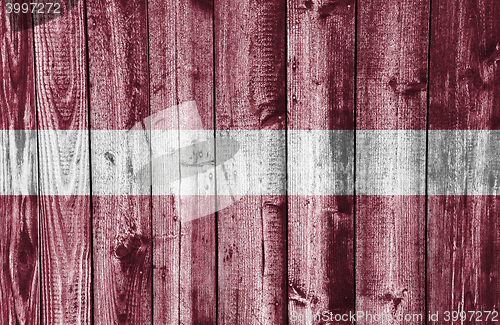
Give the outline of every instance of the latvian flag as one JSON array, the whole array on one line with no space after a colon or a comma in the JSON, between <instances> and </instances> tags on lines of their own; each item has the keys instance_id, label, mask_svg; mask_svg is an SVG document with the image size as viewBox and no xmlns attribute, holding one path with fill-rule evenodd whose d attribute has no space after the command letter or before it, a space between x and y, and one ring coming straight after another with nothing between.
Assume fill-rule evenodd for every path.
<instances>
[{"instance_id":1,"label":"latvian flag","mask_svg":"<svg viewBox=\"0 0 500 325\"><path fill-rule=\"evenodd\" d=\"M429 1L216 1L186 1L148 1L144 1L80 1L65 15L23 31L13 31L6 15L0 12L0 324L304 324L310 321L320 324L411 324L483 321L492 321L500 305L500 155L499 36L500 6L493 0L433 0L432 15Z\"/></svg>"}]
</instances>

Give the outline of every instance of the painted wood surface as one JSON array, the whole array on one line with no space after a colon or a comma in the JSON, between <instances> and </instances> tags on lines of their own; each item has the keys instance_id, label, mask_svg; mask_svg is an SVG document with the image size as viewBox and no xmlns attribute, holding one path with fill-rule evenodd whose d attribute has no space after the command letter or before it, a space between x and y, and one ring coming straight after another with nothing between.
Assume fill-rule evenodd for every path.
<instances>
[{"instance_id":1,"label":"painted wood surface","mask_svg":"<svg viewBox=\"0 0 500 325\"><path fill-rule=\"evenodd\" d=\"M93 0L65 2L62 17L33 15L33 29L28 15L6 15L3 0L0 16L0 260L0 324L301 324L315 312L349 313L355 310L392 317L371 323L397 324L399 316L439 312L443 323L445 311L484 311L497 311L500 297L498 274L500 255L498 187L500 144L498 102L500 5L494 0L394 1L199 0L137 1ZM193 174L185 163L201 153L208 167ZM235 144L237 158L228 158L224 143ZM177 179L165 179L171 169ZM371 322L358 317L359 324Z\"/></svg>"},{"instance_id":2,"label":"painted wood surface","mask_svg":"<svg viewBox=\"0 0 500 325\"><path fill-rule=\"evenodd\" d=\"M481 311L468 324L484 323L488 311L497 311L500 303L500 285L497 279L500 259L498 208L498 136L494 130L499 130L499 83L500 23L497 18L500 14L500 4L495 1L443 1L432 5L431 43L430 48L430 87L429 128L435 130L472 130L461 132L449 132L436 144L443 149L435 151L437 161L448 161L446 170L452 171L444 175L429 168L429 191L440 186L442 196L429 196L428 209L428 261L427 276L428 297L427 301L428 309L455 312ZM487 195L478 196L474 195L478 183L483 184ZM461 320L452 319L449 324L460 324Z\"/></svg>"},{"instance_id":3,"label":"painted wood surface","mask_svg":"<svg viewBox=\"0 0 500 325\"><path fill-rule=\"evenodd\" d=\"M153 239L153 319L154 323L169 324L177 324L180 320L180 232L181 228L180 215L177 209L174 195L164 197L153 195L152 205ZM176 55L177 43L176 31L178 26L177 15L178 1L149 1L148 6L150 13L148 17L150 65L150 84L151 112L156 113L168 107L174 107L178 104L177 93L177 76L178 72ZM172 131L172 136L158 143L173 148L179 148L179 136ZM165 129L178 129L179 121L177 110L173 110L170 116L170 126Z\"/></svg>"},{"instance_id":4,"label":"painted wood surface","mask_svg":"<svg viewBox=\"0 0 500 325\"><path fill-rule=\"evenodd\" d=\"M69 12L60 18L34 28L34 33L38 127L40 203L41 318L41 324L90 324L92 300L91 287L91 245L90 207L88 114L85 47L84 5L80 3Z\"/></svg>"},{"instance_id":5,"label":"painted wood surface","mask_svg":"<svg viewBox=\"0 0 500 325\"><path fill-rule=\"evenodd\" d=\"M284 130L286 109L285 48L285 37L286 23L285 18L286 2L282 0L265 1L241 0L241 1L215 1L215 117L217 130ZM218 249L218 324L283 324L287 319L286 266L286 197L282 195L246 195L233 205L217 213ZM244 161L261 160L262 183L268 183L267 189L260 189L261 193L284 193L286 162L284 133L275 133L277 138L271 138L261 131L255 138L249 137L239 139L243 147L250 148L244 152ZM235 176L244 179L251 178L253 170L245 170L243 175ZM260 154L267 148L273 153L269 156ZM219 186L224 176L219 173L216 177ZM221 201L227 199L219 194L216 200Z\"/></svg>"},{"instance_id":6,"label":"painted wood surface","mask_svg":"<svg viewBox=\"0 0 500 325\"><path fill-rule=\"evenodd\" d=\"M0 242L0 258L2 266L0 273L0 324L40 324L39 247L38 206L38 176L36 134L36 121L32 30L17 31L17 27L32 23L24 17L19 17L22 21L11 21L3 9L0 13L0 73L2 82L0 88L0 162L3 167L0 173ZM1 1L0 6L5 8L5 2Z\"/></svg>"},{"instance_id":7,"label":"painted wood surface","mask_svg":"<svg viewBox=\"0 0 500 325\"><path fill-rule=\"evenodd\" d=\"M288 1L288 107L287 132L288 174L288 280L289 324L303 324L305 319L300 316L328 311L342 314L354 310L354 221L353 217L354 167L354 67L355 1L345 1L338 3L328 3L320 1L294 1ZM301 152L299 159L295 162L293 152ZM321 160L310 162L312 156ZM293 130L309 130L300 133ZM323 179L325 173L331 177Z\"/></svg>"},{"instance_id":8,"label":"painted wood surface","mask_svg":"<svg viewBox=\"0 0 500 325\"><path fill-rule=\"evenodd\" d=\"M211 169L191 177L181 168L180 173L180 190L189 189L194 194L178 196L180 207L180 269L179 316L181 324L217 324L217 280L216 225L215 170ZM192 108L188 110L191 105L182 105L187 108L179 110L179 148L185 155L185 146L191 148L189 156L199 156L196 145L190 145L214 139L215 135L214 128L214 80L213 5L212 1L194 0L186 1L178 0L177 15L178 19L176 41L177 69L177 98L179 103L194 103ZM215 142L211 141L207 152L215 152Z\"/></svg>"},{"instance_id":9,"label":"painted wood surface","mask_svg":"<svg viewBox=\"0 0 500 325\"><path fill-rule=\"evenodd\" d=\"M180 215L176 207L174 195L163 197L153 195L153 234L153 323L172 324L179 323L180 315ZM169 107L175 107L177 103L177 74L176 55L177 1L149 1L148 6L149 10L148 23L150 42L149 48L150 58L150 76L151 112L155 113ZM177 148L179 144L178 134L160 142L173 148ZM172 126L168 129L178 129L178 113L175 109L170 117Z\"/></svg>"},{"instance_id":10,"label":"painted wood surface","mask_svg":"<svg viewBox=\"0 0 500 325\"><path fill-rule=\"evenodd\" d=\"M142 0L128 2L91 0L86 2L87 14L89 61L90 105L92 184L93 247L94 321L100 324L146 324L152 322L152 278L151 198L149 189L141 192L140 185L134 180L137 156L148 162L150 127L144 120L150 115L149 104L147 18L147 3ZM101 179L106 179L104 186L111 191L112 195L104 195L98 185Z\"/></svg>"},{"instance_id":11,"label":"painted wood surface","mask_svg":"<svg viewBox=\"0 0 500 325\"><path fill-rule=\"evenodd\" d=\"M377 324L395 324L404 323L404 315L425 314L425 172L427 85L427 62L429 7L429 1L375 1L359 1L358 14L357 73L356 140L356 296L356 309L365 313L388 315ZM366 317L358 318L358 324L368 324L374 322ZM424 318L412 320L411 324L423 324ZM395 130L384 132L367 132L363 130Z\"/></svg>"}]
</instances>

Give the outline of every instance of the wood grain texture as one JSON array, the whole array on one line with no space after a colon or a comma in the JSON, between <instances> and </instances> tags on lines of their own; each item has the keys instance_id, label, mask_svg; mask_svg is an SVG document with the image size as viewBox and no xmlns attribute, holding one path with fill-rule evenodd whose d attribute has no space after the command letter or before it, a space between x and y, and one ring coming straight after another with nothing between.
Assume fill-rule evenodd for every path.
<instances>
[{"instance_id":1,"label":"wood grain texture","mask_svg":"<svg viewBox=\"0 0 500 325\"><path fill-rule=\"evenodd\" d=\"M500 74L498 64L500 57L500 22L497 18L500 12L500 4L496 1L441 1L433 4L431 22L431 34L430 88L429 128L445 130L500 130L499 87Z\"/></svg>"},{"instance_id":2,"label":"wood grain texture","mask_svg":"<svg viewBox=\"0 0 500 325\"><path fill-rule=\"evenodd\" d=\"M177 130L177 134L170 132L153 140L153 153L169 151L177 152L176 160L180 162L177 150L199 140L194 132L184 132L184 130L210 130L206 134L213 138L213 71L212 8L210 4L199 1L153 1L150 5L150 34L152 102L152 112L162 114L169 111L168 115L164 115L168 122L153 117L151 126L154 132ZM153 196L154 249L155 269L153 281L155 289L154 304L155 308L154 317L155 322L194 324L212 324L216 322L215 226L214 215L199 218L200 210L215 210L215 197L212 195L202 200L204 188L198 185L201 178L208 178L208 173L198 175L193 183L195 196L178 195L180 188L185 188L182 171L180 166L166 166L166 168L178 168L181 180L170 184L161 184L162 180L153 177L153 189L159 187L159 191L163 193L173 191L171 196ZM202 206L203 202L208 204L212 209ZM153 176L157 173L153 165Z\"/></svg>"},{"instance_id":3,"label":"wood grain texture","mask_svg":"<svg viewBox=\"0 0 500 325\"><path fill-rule=\"evenodd\" d=\"M209 170L186 180L184 172L180 168L180 188L190 187L195 195L181 195L176 197L180 202L180 217L181 223L180 234L180 310L180 323L209 325L217 323L217 299L216 248L215 197L210 189L215 188L215 170ZM178 0L177 12L176 55L178 72L177 77L177 99L180 104L194 100L195 105L191 111L179 110L179 129L199 130L201 132L179 132L179 149L194 143L214 139L214 120L213 21L213 4L199 0ZM215 152L214 144L210 144L209 152ZM192 146L192 156L200 154ZM207 210L211 213L204 215Z\"/></svg>"},{"instance_id":4,"label":"wood grain texture","mask_svg":"<svg viewBox=\"0 0 500 325\"><path fill-rule=\"evenodd\" d=\"M500 128L500 4L494 0L362 0L219 0L103 0L65 0L62 16L21 14L8 16L3 8L8 0L0 1L0 201L0 324L303 324L306 316L325 311L341 315L356 310L390 317L378 320L357 317L358 323L399 324L397 317L411 315L413 324L424 323L415 316L438 311L443 322L444 311L498 311L500 300L499 148ZM212 154L217 166L191 175L181 159L198 156L203 149ZM177 179L167 184L157 167L178 169ZM230 158L224 150L225 137L238 147ZM170 152L169 161L154 160Z\"/></svg>"},{"instance_id":5,"label":"wood grain texture","mask_svg":"<svg viewBox=\"0 0 500 325\"><path fill-rule=\"evenodd\" d=\"M288 130L303 130L295 137L293 131L288 133L289 181L289 193L295 194L297 186L303 195L288 195L288 282L289 324L302 324L305 316L326 311L342 314L354 310L354 258L353 197L349 195L334 196L330 193L353 193L354 132L345 132L345 136L336 136L328 131L311 133L304 130L354 130L354 37L355 1L333 2L291 0L288 4ZM311 152L317 152L320 160L310 165L310 169L304 172L305 164L294 163L292 152L301 152L300 155L309 160L316 156ZM332 178L323 178L324 173L331 173ZM289 178L297 174L299 178ZM302 170L295 173L294 168Z\"/></svg>"},{"instance_id":6,"label":"wood grain texture","mask_svg":"<svg viewBox=\"0 0 500 325\"><path fill-rule=\"evenodd\" d=\"M458 170L447 175L435 175L428 185L442 184L441 196L429 197L428 210L428 298L427 303L429 311L485 311L498 310L499 302L498 262L500 258L498 232L498 196L480 196L470 195L478 189L472 185L479 184L488 189L488 194L498 195L498 158L495 153L498 146L495 134L491 131L500 129L500 117L498 108L500 71L498 65L500 46L500 24L498 20L500 5L497 1L443 1L433 4L431 22L430 90L429 127L435 130L485 130L482 135L463 132L449 132L446 141L439 143L444 150L435 150L440 161L448 160L450 171ZM481 166L486 166L487 178L481 180ZM480 323L474 319L467 324ZM449 322L457 325L460 321Z\"/></svg>"},{"instance_id":7,"label":"wood grain texture","mask_svg":"<svg viewBox=\"0 0 500 325\"><path fill-rule=\"evenodd\" d=\"M166 196L157 196L153 194L152 207L153 243L153 322L161 324L180 324L180 231L181 227L180 214L176 205L176 199L174 195ZM148 14L150 66L151 113L156 113L170 107L174 107L178 104L177 91L177 85L178 73L176 51L177 38L176 33L178 26L178 1L174 0L167 1L148 1L149 16ZM174 136L158 141L158 145L165 147L178 148L179 144L179 136ZM170 129L179 129L179 117L176 108L169 117ZM156 129L153 122L151 128Z\"/></svg>"},{"instance_id":8,"label":"wood grain texture","mask_svg":"<svg viewBox=\"0 0 500 325\"><path fill-rule=\"evenodd\" d=\"M423 1L418 3L411 1L384 1L372 0L359 3L357 71L357 129L374 130L400 130L407 129L426 130L427 62L429 11L429 1ZM377 112L372 112L375 107Z\"/></svg>"},{"instance_id":9,"label":"wood grain texture","mask_svg":"<svg viewBox=\"0 0 500 325\"><path fill-rule=\"evenodd\" d=\"M356 203L356 239L357 244L356 263L356 310L371 314L386 315L379 323L383 324L402 323L398 318L408 315L424 315L425 294L424 279L424 236L425 196L358 196ZM374 322L365 317L357 319L359 323L367 324ZM422 319L412 318L416 324L423 324Z\"/></svg>"},{"instance_id":10,"label":"wood grain texture","mask_svg":"<svg viewBox=\"0 0 500 325\"><path fill-rule=\"evenodd\" d=\"M165 165L157 167L178 169L180 180L169 184L157 178L158 171L153 164L153 231L154 245L153 249L154 263L153 281L154 289L154 323L216 324L216 295L215 216L215 198L213 193L205 193L204 181L214 184L213 170L190 177L188 182L180 165ZM180 162L179 151L207 136L213 139L213 68L212 7L210 3L191 1L151 1L149 7L150 57L151 85L152 89L151 102L152 115L151 125L154 135L152 145L154 159L161 152L175 152L174 160ZM181 188L187 190L186 185L194 195L178 195ZM202 211L211 211L207 217ZM155 189L163 194L158 196ZM170 191L172 195L162 195Z\"/></svg>"},{"instance_id":11,"label":"wood grain texture","mask_svg":"<svg viewBox=\"0 0 500 325\"><path fill-rule=\"evenodd\" d=\"M288 27L287 31L288 45L288 130L354 130L354 51L355 47L354 34L355 2L350 0L333 3L322 1L311 1L289 0L288 5Z\"/></svg>"},{"instance_id":12,"label":"wood grain texture","mask_svg":"<svg viewBox=\"0 0 500 325\"><path fill-rule=\"evenodd\" d=\"M16 26L30 23L25 21L19 22L15 21L11 23L4 9L0 14L0 50L1 60L0 71L3 81L0 85L0 107L1 111L0 118L0 130L36 130L36 119L35 108L33 48L33 37L30 31L16 32ZM6 2L2 0L1 5L5 9Z\"/></svg>"},{"instance_id":13,"label":"wood grain texture","mask_svg":"<svg viewBox=\"0 0 500 325\"><path fill-rule=\"evenodd\" d=\"M141 159L143 164L149 163L150 125L143 120L149 116L147 14L146 1L112 1L90 0L87 4L89 61L90 103L92 162L92 181L95 186L101 178L106 179L106 185L116 195L101 195L97 188L93 186L93 244L94 288L94 321L103 324L147 324L152 322L152 277L151 198L149 189L143 190L133 177L137 170L137 159ZM121 130L108 132L104 130Z\"/></svg>"},{"instance_id":14,"label":"wood grain texture","mask_svg":"<svg viewBox=\"0 0 500 325\"><path fill-rule=\"evenodd\" d=\"M215 54L216 130L284 130L286 109L285 50L285 18L286 2L281 0L263 1L242 0L215 2ZM286 322L287 315L286 270L286 202L284 195L247 195L233 205L218 212L218 324L281 324ZM276 133L276 139L269 139L265 133L260 133L257 138L243 138L240 147L249 147L244 153L245 161L261 159L264 182L268 184L267 193L285 193L285 133ZM238 175L237 177L250 179L255 171L247 170L248 175ZM262 148L271 149L272 155L261 155ZM225 175L216 175L218 185ZM217 200L224 201L226 197L218 196ZM274 142L274 147L268 147Z\"/></svg>"},{"instance_id":15,"label":"wood grain texture","mask_svg":"<svg viewBox=\"0 0 500 325\"><path fill-rule=\"evenodd\" d=\"M36 138L36 120L34 84L33 39L31 30L16 32L15 24L26 25L32 21L15 22L11 23L4 10L0 10L0 74L1 78L0 93L0 163L3 167L0 172L0 260L2 264L0 271L0 324L40 324L39 248L37 180L38 176ZM5 8L5 1L0 1L0 7Z\"/></svg>"},{"instance_id":16,"label":"wood grain texture","mask_svg":"<svg viewBox=\"0 0 500 325\"><path fill-rule=\"evenodd\" d=\"M85 45L84 20L84 9L81 2L69 12L60 18L34 28L37 97L39 158L40 164L40 209L41 293L41 311L43 324L91 324L91 271L89 175L88 120Z\"/></svg>"},{"instance_id":17,"label":"wood grain texture","mask_svg":"<svg viewBox=\"0 0 500 325\"><path fill-rule=\"evenodd\" d=\"M288 261L289 269L289 319L291 324L302 324L305 315L320 314L325 311L342 314L354 310L354 254L353 239L354 235L353 226L353 196L294 196L289 198L288 208L289 212L289 257Z\"/></svg>"},{"instance_id":18,"label":"wood grain texture","mask_svg":"<svg viewBox=\"0 0 500 325\"><path fill-rule=\"evenodd\" d=\"M425 133L394 132L380 135L387 141L379 141L360 133L356 140L357 159L356 166L356 294L356 310L367 313L388 315L379 324L405 323L398 320L399 315L425 314L424 258L425 242L425 198L424 193L425 158L414 153L425 153ZM426 130L427 62L429 1L374 1L362 1L358 6L357 107L357 130ZM371 323L368 318L357 319L360 324ZM364 153L370 153L368 160L364 160ZM372 168L371 173L362 173L367 168ZM383 176L373 182L373 175ZM424 322L413 320L416 325ZM410 181L401 177L411 177ZM364 184L372 184L368 189Z\"/></svg>"},{"instance_id":19,"label":"wood grain texture","mask_svg":"<svg viewBox=\"0 0 500 325\"><path fill-rule=\"evenodd\" d=\"M477 315L469 322L470 313L467 318L467 324L477 324L484 323L487 315L485 311L498 311L500 288L498 282L500 245L498 216L500 212L498 196L430 196L428 206L428 291L427 302L429 312L438 312L444 317L444 311L482 311ZM460 320L447 322L453 324L463 324ZM489 315L490 322L493 315Z\"/></svg>"}]
</instances>

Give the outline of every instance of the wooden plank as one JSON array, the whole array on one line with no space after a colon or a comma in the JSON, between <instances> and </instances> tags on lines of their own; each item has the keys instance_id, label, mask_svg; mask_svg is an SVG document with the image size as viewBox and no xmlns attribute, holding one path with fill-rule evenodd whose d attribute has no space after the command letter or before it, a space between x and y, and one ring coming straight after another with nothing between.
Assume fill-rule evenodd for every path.
<instances>
[{"instance_id":1,"label":"wooden plank","mask_svg":"<svg viewBox=\"0 0 500 325\"><path fill-rule=\"evenodd\" d=\"M38 176L36 140L36 120L34 84L33 39L31 30L19 30L32 22L24 17L13 17L11 21L4 10L0 10L0 76L3 81L0 85L0 162L2 166L0 173L0 259L2 266L0 273L0 324L40 324L39 248L37 180ZM0 0L0 7L5 9L5 2Z\"/></svg>"},{"instance_id":2,"label":"wooden plank","mask_svg":"<svg viewBox=\"0 0 500 325\"><path fill-rule=\"evenodd\" d=\"M1 247L2 260L5 266L2 271L2 279L0 284L2 288L1 319L3 324L40 324L39 278L38 223L38 201L37 196L14 196L4 195L0 197L1 207L0 211L2 236Z\"/></svg>"},{"instance_id":3,"label":"wooden plank","mask_svg":"<svg viewBox=\"0 0 500 325\"><path fill-rule=\"evenodd\" d=\"M439 312L439 320L447 320L452 324L462 324L461 319L446 318L446 312L478 311L470 321L471 314L467 313L467 324L476 324L492 321L495 314L491 314L486 311L498 311L498 302L500 291L496 278L498 277L500 248L499 241L499 232L498 211L499 203L498 196L461 196L429 196L428 251L428 309L430 313Z\"/></svg>"},{"instance_id":4,"label":"wooden plank","mask_svg":"<svg viewBox=\"0 0 500 325\"><path fill-rule=\"evenodd\" d=\"M357 73L357 130L376 130L372 131L357 131L356 142L356 310L380 318L358 317L358 323L392 324L405 322L404 317L411 317L411 324L422 324L425 317L425 254L425 178L427 67L429 1L373 1L359 2Z\"/></svg>"},{"instance_id":5,"label":"wooden plank","mask_svg":"<svg viewBox=\"0 0 500 325\"><path fill-rule=\"evenodd\" d=\"M34 30L37 98L39 158L40 164L40 198L41 304L42 324L91 324L91 255L89 166L88 123L84 19L83 3L79 3L71 11L49 23L38 25ZM33 19L42 19L41 15Z\"/></svg>"},{"instance_id":6,"label":"wooden plank","mask_svg":"<svg viewBox=\"0 0 500 325\"><path fill-rule=\"evenodd\" d=\"M234 177L239 180L233 192L244 195L244 182L248 181L252 195L245 195L233 205L218 212L218 324L283 324L287 319L286 268L286 206L285 187L286 179L285 140L284 131L285 127L286 101L285 58L286 2L281 0L264 2L240 0L215 2L215 53L216 125L218 138L230 137L238 140L244 168L231 170L229 165L225 166L226 172L216 174L218 203L232 198L222 187L227 177Z\"/></svg>"},{"instance_id":7,"label":"wooden plank","mask_svg":"<svg viewBox=\"0 0 500 325\"><path fill-rule=\"evenodd\" d=\"M353 221L354 111L354 65L355 1L345 1L333 3L321 1L302 1L290 0L288 4L288 152L288 226L289 324L301 324L312 315L320 315L324 312L344 314L354 310L354 234Z\"/></svg>"},{"instance_id":8,"label":"wooden plank","mask_svg":"<svg viewBox=\"0 0 500 325\"><path fill-rule=\"evenodd\" d=\"M430 89L429 126L431 130L429 145L430 158L437 162L429 168L429 188L428 219L428 299L427 304L429 312L440 312L440 320L445 317L444 312L481 311L468 324L484 323L486 319L486 311L498 310L500 302L500 285L497 281L500 257L498 213L498 180L500 172L498 161L498 131L500 127L498 71L500 33L500 4L496 1L444 1L433 3L431 20ZM450 324L462 323L460 319L450 320ZM492 322L492 314L487 321Z\"/></svg>"},{"instance_id":9,"label":"wooden plank","mask_svg":"<svg viewBox=\"0 0 500 325\"><path fill-rule=\"evenodd\" d=\"M90 123L92 130L91 144L92 150L93 255L94 277L94 318L96 323L111 324L147 324L152 322L152 280L151 193L136 182L135 175L139 167L137 161L149 164L149 150L150 126L145 120L149 115L147 13L146 1L141 0L128 2L92 0L87 2L90 93Z\"/></svg>"}]
</instances>

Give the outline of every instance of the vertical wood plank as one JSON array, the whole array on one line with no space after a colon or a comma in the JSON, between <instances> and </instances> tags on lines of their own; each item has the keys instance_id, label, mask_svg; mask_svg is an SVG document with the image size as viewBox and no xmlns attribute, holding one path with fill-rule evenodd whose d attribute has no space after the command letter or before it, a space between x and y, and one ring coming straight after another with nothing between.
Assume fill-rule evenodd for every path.
<instances>
[{"instance_id":1,"label":"vertical wood plank","mask_svg":"<svg viewBox=\"0 0 500 325\"><path fill-rule=\"evenodd\" d=\"M292 0L288 2L288 173L288 224L289 324L301 324L311 315L320 315L324 312L343 314L354 310L354 240L353 215L354 120L354 67L355 1L336 2Z\"/></svg>"},{"instance_id":2,"label":"vertical wood plank","mask_svg":"<svg viewBox=\"0 0 500 325\"><path fill-rule=\"evenodd\" d=\"M208 172L187 176L180 155L199 155L192 144L212 139L209 151L213 152L213 46L212 31L213 19L211 2L198 1L150 1L149 25L151 58L152 112L157 115L152 118L152 133L157 134L152 141L153 149L153 220L155 271L153 280L155 288L154 304L155 308L154 317L155 322L194 324L212 324L216 323L215 224L215 199L213 191L207 194L203 185L207 181L213 189L213 176ZM169 169L174 169L178 178L168 183L156 176ZM174 159L174 164L167 164L167 156Z\"/></svg>"},{"instance_id":3,"label":"vertical wood plank","mask_svg":"<svg viewBox=\"0 0 500 325\"><path fill-rule=\"evenodd\" d=\"M425 176L428 28L429 1L385 1L375 0L359 2L357 90L356 185L356 309L367 314L382 315L382 319L363 317L357 319L360 324L372 323L385 324L405 323L405 315L418 315L411 319L413 324L422 324L425 316L425 281L424 277L425 223Z\"/></svg>"},{"instance_id":4,"label":"vertical wood plank","mask_svg":"<svg viewBox=\"0 0 500 325\"><path fill-rule=\"evenodd\" d=\"M9 20L5 10L0 10L0 74L2 82L0 84L0 163L2 167L0 174L0 260L2 266L0 273L0 324L40 324L39 273L38 189L38 176L36 138L36 120L34 82L33 43L32 30L19 30L32 24L25 16L14 16L17 20ZM0 0L0 7L5 9L5 2Z\"/></svg>"},{"instance_id":5,"label":"vertical wood plank","mask_svg":"<svg viewBox=\"0 0 500 325\"><path fill-rule=\"evenodd\" d=\"M179 324L180 318L180 216L173 193L169 195L156 195L153 190L152 210L153 236L153 322L164 324ZM174 0L167 1L148 1L149 14L148 16L150 65L151 113L157 113L166 108L174 107L178 104L177 94L177 80L178 68L176 56L177 50L177 41L176 32L178 27L177 14L178 1ZM158 145L167 148L178 148L179 142L178 134L171 132L169 137L158 141ZM178 130L179 119L177 109L174 109L166 115L169 125L163 128L169 130ZM156 129L155 123L152 123L152 128ZM165 190L160 184L160 189ZM151 179L154 185L155 179ZM173 157L178 160L178 156ZM157 128L162 129L161 125Z\"/></svg>"},{"instance_id":6,"label":"vertical wood plank","mask_svg":"<svg viewBox=\"0 0 500 325\"><path fill-rule=\"evenodd\" d=\"M91 124L93 229L94 301L94 318L97 323L108 324L147 324L152 322L152 270L151 203L150 190L142 187L134 177L141 164L149 164L150 126L145 120L149 114L147 12L145 0L123 2L116 1L87 0Z\"/></svg>"},{"instance_id":7,"label":"vertical wood plank","mask_svg":"<svg viewBox=\"0 0 500 325\"><path fill-rule=\"evenodd\" d=\"M40 164L41 268L41 302L42 324L91 324L91 283L90 210L88 120L85 45L84 20L84 10L83 3L74 4L66 3L72 10L52 22L39 25L35 20L35 55L38 116L39 126L38 136ZM43 19L43 16L34 16L34 19Z\"/></svg>"},{"instance_id":8,"label":"vertical wood plank","mask_svg":"<svg viewBox=\"0 0 500 325\"><path fill-rule=\"evenodd\" d=\"M428 310L434 312L483 311L482 316L465 322L469 324L483 323L487 317L485 311L497 311L500 303L499 265L500 257L498 194L500 167L498 163L498 131L500 127L499 99L500 21L500 2L487 0L477 1L462 0L433 2L431 22L430 91L429 124L430 129L429 144L430 158L436 162L429 165L429 193L428 214ZM460 319L448 323L453 324L461 323Z\"/></svg>"},{"instance_id":9,"label":"vertical wood plank","mask_svg":"<svg viewBox=\"0 0 500 325\"><path fill-rule=\"evenodd\" d=\"M251 194L244 195L238 202L218 212L218 324L281 324L286 322L286 207L285 190L286 178L285 142L286 86L285 73L286 1L274 0L261 2L250 0L228 1L215 1L215 58L216 122L217 138L234 137L239 142L243 163L247 167L234 171L238 186L233 191L243 195L244 183L249 181ZM223 180L234 172L230 170L216 175L217 189L217 202L222 202L232 197L222 190ZM258 177L258 182L252 183Z\"/></svg>"}]
</instances>

